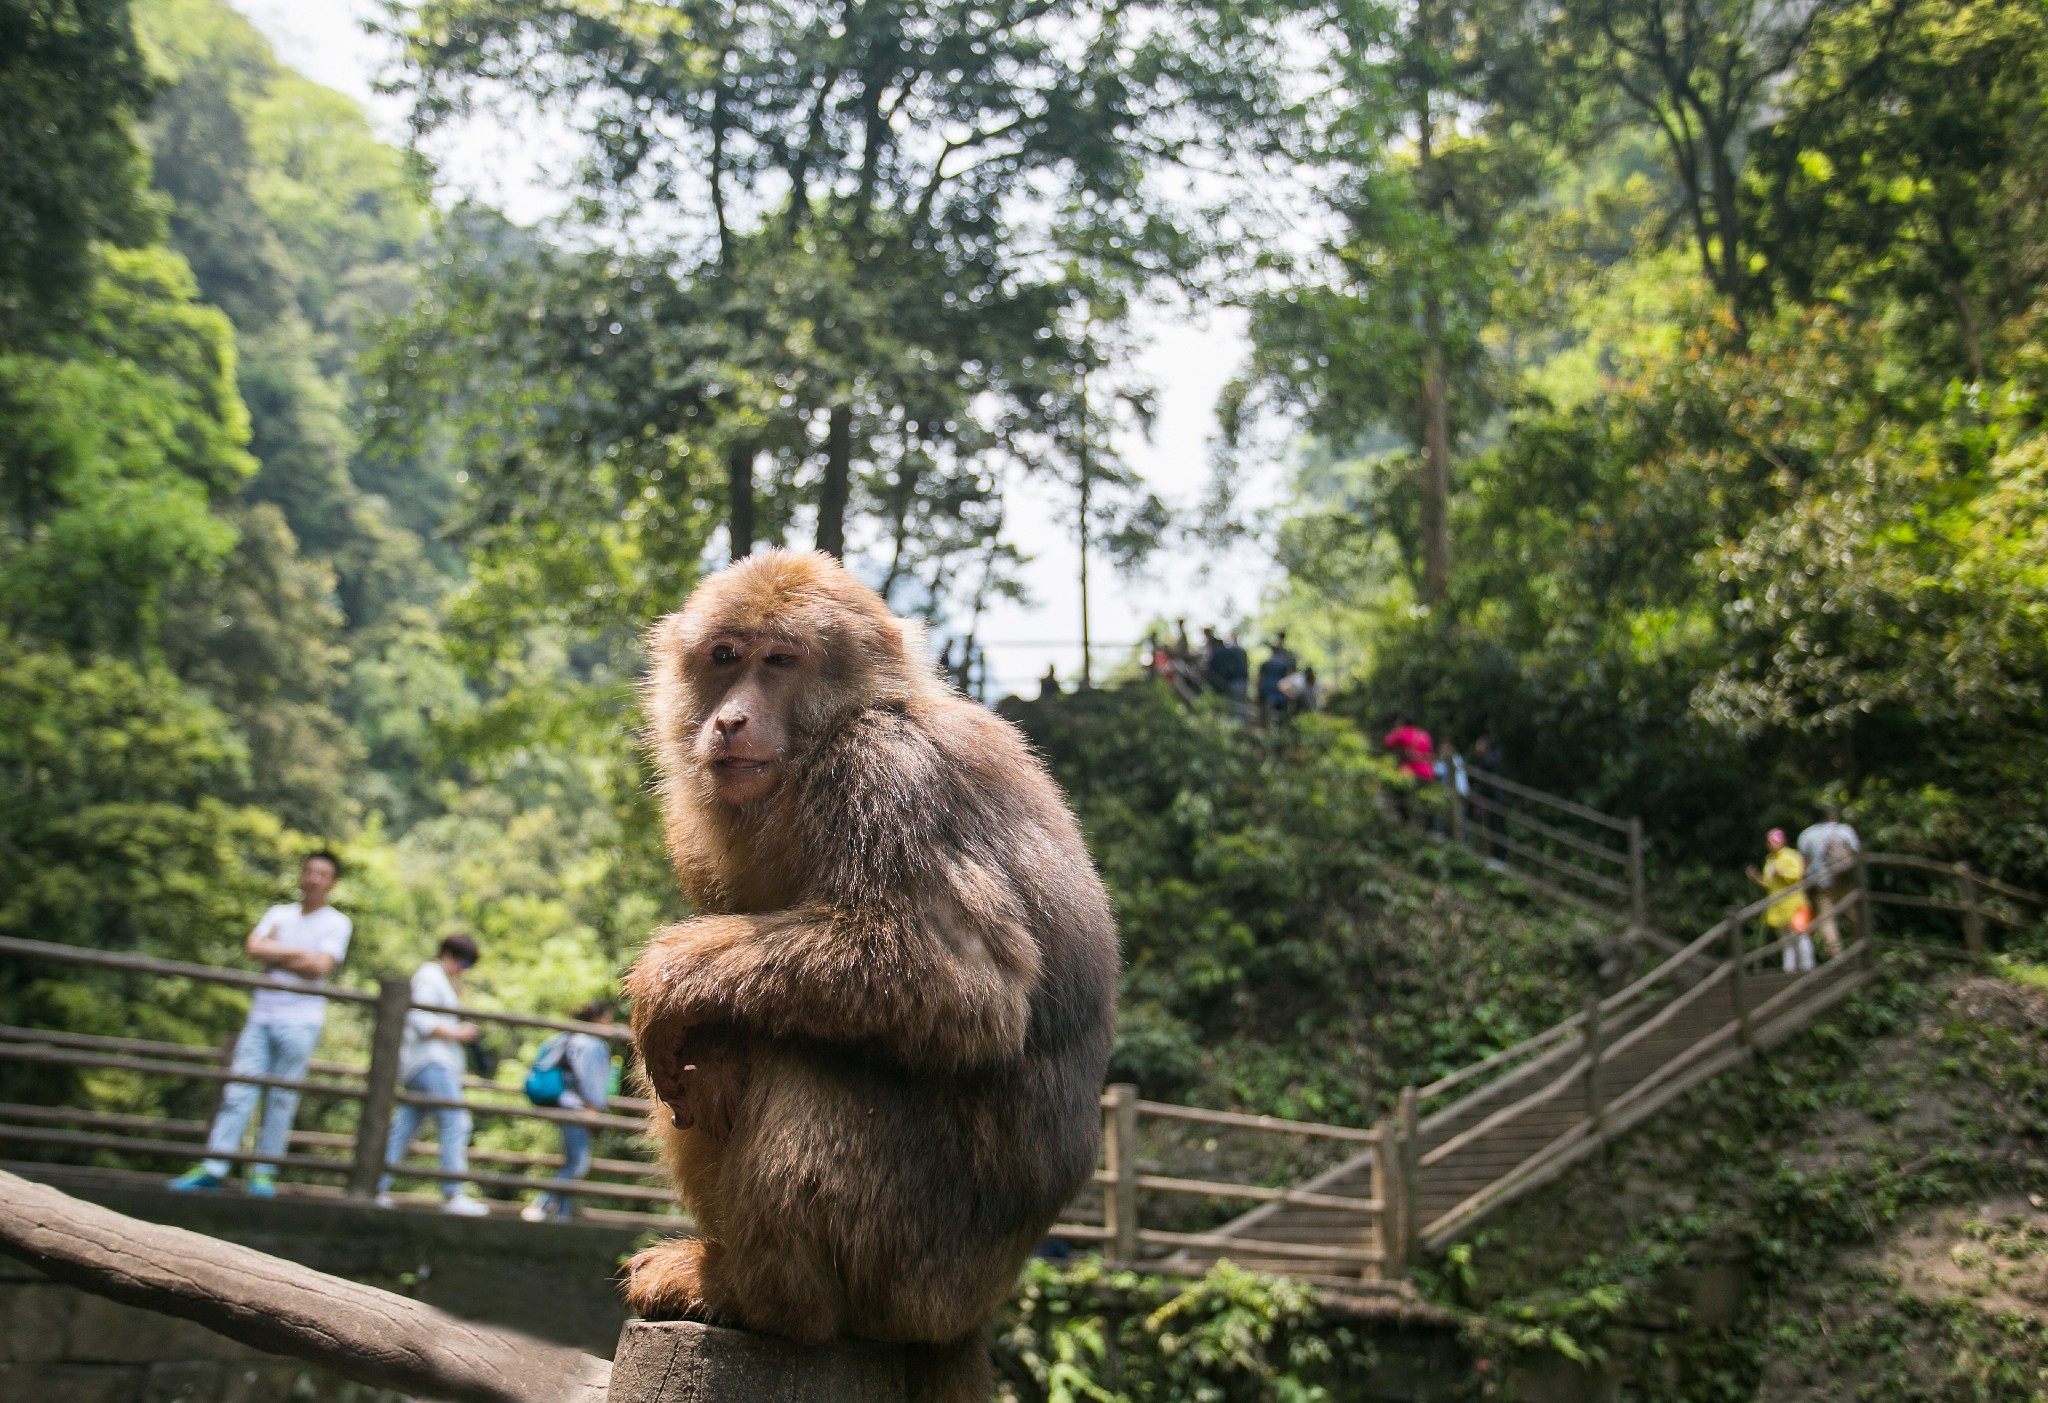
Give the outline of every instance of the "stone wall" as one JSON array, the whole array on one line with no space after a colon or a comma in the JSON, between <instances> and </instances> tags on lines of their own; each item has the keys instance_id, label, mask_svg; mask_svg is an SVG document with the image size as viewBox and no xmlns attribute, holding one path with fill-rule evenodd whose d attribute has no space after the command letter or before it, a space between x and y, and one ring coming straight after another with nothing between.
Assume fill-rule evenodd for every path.
<instances>
[{"instance_id":1,"label":"stone wall","mask_svg":"<svg viewBox=\"0 0 2048 1403\"><path fill-rule=\"evenodd\" d=\"M63 1190L130 1216L189 1229L421 1300L454 1315L610 1356L626 1316L612 1274L642 1234L638 1229L582 1223L531 1225L509 1216L463 1220L428 1211L388 1210L333 1200L252 1200L241 1194L179 1195L87 1173L65 1174L9 1165ZM23 1264L0 1257L0 1401L53 1403L400 1403L398 1398L305 1365L250 1350L189 1322L112 1303L45 1278Z\"/></svg>"}]
</instances>

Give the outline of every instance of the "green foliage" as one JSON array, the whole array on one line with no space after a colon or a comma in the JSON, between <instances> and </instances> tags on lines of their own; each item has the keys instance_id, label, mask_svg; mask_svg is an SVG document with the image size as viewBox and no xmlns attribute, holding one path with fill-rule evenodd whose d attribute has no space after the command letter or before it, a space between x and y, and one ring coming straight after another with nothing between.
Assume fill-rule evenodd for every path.
<instances>
[{"instance_id":1,"label":"green foliage","mask_svg":"<svg viewBox=\"0 0 2048 1403\"><path fill-rule=\"evenodd\" d=\"M1315 715L1266 733L1247 729L1220 708L1189 709L1150 683L1051 703L1019 704L1011 714L1047 755L1070 796L1115 902L1125 958L1123 1015L1112 1075L1135 1080L1150 1094L1322 1120L1369 1121L1403 1084L1416 1084L1536 1032L1575 1008L1579 980L1609 952L1574 920L1536 908L1514 910L1501 882L1466 854L1428 841L1396 820L1388 795L1401 783L1349 722ZM1454 884L1455 897L1414 877L1415 866Z\"/></svg>"},{"instance_id":2,"label":"green foliage","mask_svg":"<svg viewBox=\"0 0 2048 1403\"><path fill-rule=\"evenodd\" d=\"M1007 1315L997 1326L998 1398L1017 1403L1317 1403L1351 1396L1376 1363L1375 1353L1353 1327L1324 1321L1314 1291L1296 1282L1261 1276L1221 1262L1199 1281L1177 1281L1113 1269L1095 1260L1063 1268L1035 1260L1028 1268Z\"/></svg>"},{"instance_id":3,"label":"green foliage","mask_svg":"<svg viewBox=\"0 0 2048 1403\"><path fill-rule=\"evenodd\" d=\"M108 248L75 329L52 337L43 351L0 350L0 475L9 509L0 543L0 606L11 619L80 648L105 648L136 656L155 650L164 592L195 574L216 570L235 539L234 529L213 510L256 466L244 450L249 421L232 382L236 354L226 319L194 301L195 285L180 259L161 249L130 251Z\"/></svg>"},{"instance_id":4,"label":"green foliage","mask_svg":"<svg viewBox=\"0 0 2048 1403\"><path fill-rule=\"evenodd\" d=\"M133 248L151 241L161 214L147 194L147 166L133 134L132 122L150 100L151 85L129 24L129 0L8 0L0 6L0 344L20 344L53 324L61 326L99 271L93 247L100 241Z\"/></svg>"}]
</instances>

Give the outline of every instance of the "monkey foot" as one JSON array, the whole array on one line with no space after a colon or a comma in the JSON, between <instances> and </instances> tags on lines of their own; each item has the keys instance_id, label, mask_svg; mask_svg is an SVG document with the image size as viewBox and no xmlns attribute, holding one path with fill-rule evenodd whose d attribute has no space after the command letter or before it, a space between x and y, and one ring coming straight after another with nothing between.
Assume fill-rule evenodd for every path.
<instances>
[{"instance_id":1,"label":"monkey foot","mask_svg":"<svg viewBox=\"0 0 2048 1403\"><path fill-rule=\"evenodd\" d=\"M695 1239L676 1239L638 1253L627 1265L624 1293L629 1308L647 1320L689 1320L705 1324L725 1324L704 1299L701 1272L705 1244Z\"/></svg>"}]
</instances>

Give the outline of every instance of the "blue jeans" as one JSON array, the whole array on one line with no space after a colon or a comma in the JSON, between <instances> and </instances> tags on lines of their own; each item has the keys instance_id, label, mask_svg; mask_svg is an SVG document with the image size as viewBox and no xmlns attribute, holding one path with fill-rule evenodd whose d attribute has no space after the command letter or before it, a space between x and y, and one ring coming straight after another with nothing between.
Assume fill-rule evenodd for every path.
<instances>
[{"instance_id":1,"label":"blue jeans","mask_svg":"<svg viewBox=\"0 0 2048 1403\"><path fill-rule=\"evenodd\" d=\"M444 1174L462 1174L467 1172L467 1147L472 1121L469 1111L459 1108L426 1108L400 1103L395 1109L385 1156L387 1164L401 1161L424 1116L431 1113L437 1124L440 1166ZM441 1063L424 1064L402 1083L402 1089L424 1095L453 1100L462 1099L459 1075ZM461 1180L444 1179L441 1185L443 1196L453 1196L462 1190ZM378 1193L388 1191L393 1175L387 1172L379 1181Z\"/></svg>"},{"instance_id":2,"label":"blue jeans","mask_svg":"<svg viewBox=\"0 0 2048 1403\"><path fill-rule=\"evenodd\" d=\"M554 1177L557 1182L582 1180L589 1173L592 1155L590 1128L580 1125L563 1123L558 1125L562 1138L565 1163ZM551 1218L568 1219L574 1214L574 1195L548 1192L541 1199Z\"/></svg>"},{"instance_id":3,"label":"blue jeans","mask_svg":"<svg viewBox=\"0 0 2048 1403\"><path fill-rule=\"evenodd\" d=\"M259 1097L265 1104L257 1140L256 1153L272 1157L285 1155L300 1096L300 1092L231 1081L226 1087L207 1140L207 1149L214 1154L238 1152ZM233 1073L302 1080L324 1029L322 1024L251 1023L246 1024L235 1044L229 1070ZM211 1157L203 1162L204 1170L218 1179L230 1174L230 1161ZM275 1164L261 1162L250 1167L252 1173L275 1174Z\"/></svg>"}]
</instances>

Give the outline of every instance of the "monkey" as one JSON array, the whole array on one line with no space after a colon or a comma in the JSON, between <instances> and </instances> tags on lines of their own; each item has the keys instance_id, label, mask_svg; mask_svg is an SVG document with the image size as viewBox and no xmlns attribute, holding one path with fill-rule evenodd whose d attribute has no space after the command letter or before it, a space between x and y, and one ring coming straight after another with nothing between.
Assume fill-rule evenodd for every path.
<instances>
[{"instance_id":1,"label":"monkey","mask_svg":"<svg viewBox=\"0 0 2048 1403\"><path fill-rule=\"evenodd\" d=\"M644 1250L627 1266L626 1299L643 1316L727 1324L814 1343L841 1336L914 1345L913 1396L930 1403L985 1403L992 1384L987 1332L1027 1258L1096 1164L1119 959L1111 904L1057 783L1011 724L950 688L924 656L922 633L828 555L775 550L754 554L710 577L650 633L646 708L670 859L697 916L656 931L626 979L635 1039L653 1105L649 1128L697 1233Z\"/></svg>"}]
</instances>

